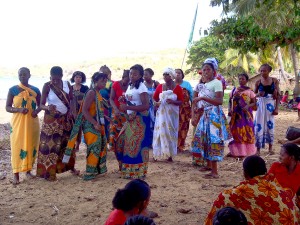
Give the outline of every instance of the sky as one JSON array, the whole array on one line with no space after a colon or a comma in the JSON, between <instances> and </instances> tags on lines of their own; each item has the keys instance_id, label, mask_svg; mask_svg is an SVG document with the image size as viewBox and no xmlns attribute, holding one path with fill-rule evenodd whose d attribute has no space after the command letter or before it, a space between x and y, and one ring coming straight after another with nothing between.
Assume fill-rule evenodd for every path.
<instances>
[{"instance_id":1,"label":"sky","mask_svg":"<svg viewBox=\"0 0 300 225\"><path fill-rule=\"evenodd\" d=\"M126 52L139 52L161 50L169 48L185 48L187 44L191 30L197 3L199 4L198 13L194 33L194 41L199 39L199 28L206 29L212 20L220 18L221 8L213 8L209 6L209 0L92 0L9 0L0 2L0 67L9 67L19 65L34 65L42 63L65 62L92 60L105 56L112 56Z\"/></svg>"}]
</instances>

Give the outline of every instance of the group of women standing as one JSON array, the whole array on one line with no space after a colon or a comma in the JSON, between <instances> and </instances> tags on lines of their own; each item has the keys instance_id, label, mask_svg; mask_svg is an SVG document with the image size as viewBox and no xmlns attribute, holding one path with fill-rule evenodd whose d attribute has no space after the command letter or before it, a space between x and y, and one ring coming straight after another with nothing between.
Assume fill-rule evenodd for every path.
<instances>
[{"instance_id":1,"label":"group of women standing","mask_svg":"<svg viewBox=\"0 0 300 225\"><path fill-rule=\"evenodd\" d=\"M20 84L9 89L6 107L7 111L13 113L11 141L12 151L12 162L15 184L19 183L19 172L27 172L27 177L32 177L31 170L38 152L37 169L37 176L50 180L56 180L56 174L70 170L74 175L80 174L75 168L75 160L82 134L87 147L87 158L86 171L83 177L87 181L107 171L106 165L107 143L114 152L119 163L119 168L124 178L144 178L147 172L149 157L149 151L152 147L154 161L164 159L172 163L174 155L184 150L191 117L196 127L191 149L193 158L193 164L202 166L201 171L211 171L205 177L212 178L218 178L217 162L223 159L225 142L231 141L229 145L230 153L234 156L244 156L254 154L268 142L271 154L274 137L274 116L278 113L277 93L279 93L277 80L269 77L271 67L266 64L260 67L261 79L256 84L256 96L246 84L249 78L246 73L238 75L240 86L233 89L230 95L230 102L229 113L231 120L229 125L222 109L224 86L217 76L217 62L211 58L203 64L201 81L193 90L190 84L184 80L184 72L180 69L166 68L163 72L164 83L160 84L151 77L155 74L151 68L144 69L141 65L137 64L124 71L121 81L111 81L111 72L107 66L103 66L92 77L92 84L90 89L83 84L86 79L85 74L79 71L74 72L71 81L75 83L73 86L62 80L63 72L61 67L52 67L50 73L50 81L44 84L42 96L37 88L29 85L30 72L28 68L20 68L19 73ZM41 110L45 111L42 127L40 133L37 115ZM252 109L257 105L258 109L254 123ZM21 135L25 135L23 143L19 141Z\"/></svg>"}]
</instances>

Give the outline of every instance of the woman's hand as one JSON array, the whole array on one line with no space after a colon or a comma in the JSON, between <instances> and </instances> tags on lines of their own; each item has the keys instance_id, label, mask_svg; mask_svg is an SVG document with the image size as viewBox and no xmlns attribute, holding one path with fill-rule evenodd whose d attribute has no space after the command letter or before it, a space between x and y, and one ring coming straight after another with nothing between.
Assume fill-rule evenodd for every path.
<instances>
[{"instance_id":1,"label":"woman's hand","mask_svg":"<svg viewBox=\"0 0 300 225\"><path fill-rule=\"evenodd\" d=\"M29 110L26 108L16 108L19 110L17 112L24 114L24 115L28 113Z\"/></svg>"},{"instance_id":2,"label":"woman's hand","mask_svg":"<svg viewBox=\"0 0 300 225\"><path fill-rule=\"evenodd\" d=\"M99 131L101 131L101 129L102 129L100 124L99 123L95 123L94 126L95 129Z\"/></svg>"},{"instance_id":3,"label":"woman's hand","mask_svg":"<svg viewBox=\"0 0 300 225\"><path fill-rule=\"evenodd\" d=\"M169 104L174 104L174 101L172 99L168 99L165 101Z\"/></svg>"},{"instance_id":4,"label":"woman's hand","mask_svg":"<svg viewBox=\"0 0 300 225\"><path fill-rule=\"evenodd\" d=\"M276 107L272 114L273 115L278 115L278 109Z\"/></svg>"},{"instance_id":5,"label":"woman's hand","mask_svg":"<svg viewBox=\"0 0 300 225\"><path fill-rule=\"evenodd\" d=\"M127 108L127 105L125 104L120 104L120 110L126 112Z\"/></svg>"},{"instance_id":6,"label":"woman's hand","mask_svg":"<svg viewBox=\"0 0 300 225\"><path fill-rule=\"evenodd\" d=\"M201 99L202 101L202 97L197 97L193 99L193 103L196 103L200 101Z\"/></svg>"},{"instance_id":7,"label":"woman's hand","mask_svg":"<svg viewBox=\"0 0 300 225\"><path fill-rule=\"evenodd\" d=\"M48 105L48 111L52 112L51 111L53 112L54 111L56 110L56 106L54 105Z\"/></svg>"},{"instance_id":8,"label":"woman's hand","mask_svg":"<svg viewBox=\"0 0 300 225\"><path fill-rule=\"evenodd\" d=\"M33 112L32 110L31 116L34 118L36 118L38 113L35 109Z\"/></svg>"},{"instance_id":9,"label":"woman's hand","mask_svg":"<svg viewBox=\"0 0 300 225\"><path fill-rule=\"evenodd\" d=\"M243 110L247 111L249 109L249 105L247 104L246 106L242 108Z\"/></svg>"}]
</instances>

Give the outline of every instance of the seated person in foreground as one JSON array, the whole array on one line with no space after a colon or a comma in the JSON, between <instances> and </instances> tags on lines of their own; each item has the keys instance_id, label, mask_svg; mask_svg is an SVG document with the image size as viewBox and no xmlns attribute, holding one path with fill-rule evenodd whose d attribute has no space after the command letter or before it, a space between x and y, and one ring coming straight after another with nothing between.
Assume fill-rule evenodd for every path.
<instances>
[{"instance_id":1,"label":"seated person in foreground","mask_svg":"<svg viewBox=\"0 0 300 225\"><path fill-rule=\"evenodd\" d=\"M244 214L240 211L232 207L225 207L217 211L213 219L213 225L233 225L231 224L238 225L248 225L247 220Z\"/></svg>"},{"instance_id":2,"label":"seated person in foreground","mask_svg":"<svg viewBox=\"0 0 300 225\"><path fill-rule=\"evenodd\" d=\"M142 215L135 215L137 216L130 217L126 222L124 225L156 225L154 221L153 220L153 219L147 217Z\"/></svg>"},{"instance_id":3,"label":"seated person in foreground","mask_svg":"<svg viewBox=\"0 0 300 225\"><path fill-rule=\"evenodd\" d=\"M253 155L246 158L243 163L243 166L245 181L241 182L238 186L220 193L217 199L214 203L211 210L208 215L205 222L206 225L212 225L212 223L214 216L219 209L227 206L233 207L241 211L246 217L249 225L264 224L297 224L296 209L293 197L293 191L289 189L284 189L278 182L273 174L266 174L267 172L265 161L260 156Z\"/></svg>"},{"instance_id":4,"label":"seated person in foreground","mask_svg":"<svg viewBox=\"0 0 300 225\"><path fill-rule=\"evenodd\" d=\"M126 185L123 189L119 189L116 193L114 197L112 202L114 209L110 214L108 218L105 223L105 225L123 225L127 219L135 215L143 214L146 210L150 200L151 192L149 185L144 181L139 179L135 179L126 184Z\"/></svg>"}]
</instances>

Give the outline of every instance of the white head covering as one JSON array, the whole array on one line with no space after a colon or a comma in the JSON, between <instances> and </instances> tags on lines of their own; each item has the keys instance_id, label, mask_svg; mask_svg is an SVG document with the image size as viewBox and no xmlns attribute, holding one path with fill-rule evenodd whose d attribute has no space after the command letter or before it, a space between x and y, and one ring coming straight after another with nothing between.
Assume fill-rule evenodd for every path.
<instances>
[{"instance_id":1,"label":"white head covering","mask_svg":"<svg viewBox=\"0 0 300 225\"><path fill-rule=\"evenodd\" d=\"M217 69L218 71L218 62L216 58L208 58L203 62L206 63L211 63L216 71Z\"/></svg>"},{"instance_id":2,"label":"white head covering","mask_svg":"<svg viewBox=\"0 0 300 225\"><path fill-rule=\"evenodd\" d=\"M173 80L177 77L176 76L175 70L171 69L173 68L167 67L169 68L165 68L163 71L163 74L168 73L171 77Z\"/></svg>"}]
</instances>

